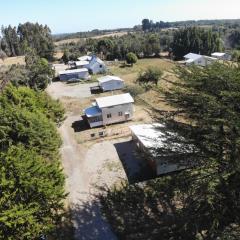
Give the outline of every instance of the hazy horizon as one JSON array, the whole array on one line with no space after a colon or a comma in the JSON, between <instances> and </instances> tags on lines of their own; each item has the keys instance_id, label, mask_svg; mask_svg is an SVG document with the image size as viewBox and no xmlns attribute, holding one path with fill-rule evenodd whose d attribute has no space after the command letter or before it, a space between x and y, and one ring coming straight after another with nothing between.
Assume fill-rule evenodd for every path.
<instances>
[{"instance_id":1,"label":"hazy horizon","mask_svg":"<svg viewBox=\"0 0 240 240\"><path fill-rule=\"evenodd\" d=\"M10 24L16 27L19 23L30 22L37 22L43 24L47 24L51 29L53 34L69 33L86 31L90 31L94 29L107 29L130 28L141 23L143 18L148 18L154 21L174 21L197 20L234 19L240 19L239 9L240 5L240 0L181 0L171 0L167 1L159 0L124 0L117 2L106 0L99 1L95 0L88 2L80 0L50 0L52 1L43 0L40 2L34 2L31 0L24 0L20 1L14 0L10 2L5 2L1 3L2 10L0 24L6 26Z\"/></svg>"}]
</instances>

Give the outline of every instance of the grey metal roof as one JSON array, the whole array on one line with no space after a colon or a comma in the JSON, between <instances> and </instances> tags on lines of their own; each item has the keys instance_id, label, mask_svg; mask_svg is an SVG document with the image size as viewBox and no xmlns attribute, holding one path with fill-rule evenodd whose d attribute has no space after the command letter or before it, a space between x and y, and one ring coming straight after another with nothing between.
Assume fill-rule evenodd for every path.
<instances>
[{"instance_id":1,"label":"grey metal roof","mask_svg":"<svg viewBox=\"0 0 240 240\"><path fill-rule=\"evenodd\" d=\"M128 93L124 94L110 96L98 98L97 97L96 102L99 108L102 108L114 106L123 104L132 103L134 102L134 100L130 94Z\"/></svg>"},{"instance_id":2,"label":"grey metal roof","mask_svg":"<svg viewBox=\"0 0 240 240\"><path fill-rule=\"evenodd\" d=\"M189 59L196 60L202 57L203 56L198 54L192 53L188 53L188 54L184 56L184 58Z\"/></svg>"}]
</instances>

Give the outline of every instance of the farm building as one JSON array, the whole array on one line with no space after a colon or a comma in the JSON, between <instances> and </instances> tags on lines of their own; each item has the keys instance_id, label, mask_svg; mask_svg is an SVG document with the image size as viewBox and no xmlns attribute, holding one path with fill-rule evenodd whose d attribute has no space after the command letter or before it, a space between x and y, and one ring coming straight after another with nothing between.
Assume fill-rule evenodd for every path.
<instances>
[{"instance_id":1,"label":"farm building","mask_svg":"<svg viewBox=\"0 0 240 240\"><path fill-rule=\"evenodd\" d=\"M151 124L146 124L130 126L130 129L132 133L132 138L135 143L140 150L145 154L147 160L156 175L160 175L169 173L181 170L187 168L187 163L183 156L185 152L186 153L193 149L193 145L185 146L184 147L179 143L170 143L167 141L170 135L175 137L176 134L169 132L165 132L165 126L162 124L155 123ZM178 153L184 159L180 159L174 155L174 151ZM166 149L169 148L169 151Z\"/></svg>"},{"instance_id":2,"label":"farm building","mask_svg":"<svg viewBox=\"0 0 240 240\"><path fill-rule=\"evenodd\" d=\"M92 56L84 55L86 56L82 56L78 58L78 61L88 61L89 62L92 58Z\"/></svg>"},{"instance_id":3,"label":"farm building","mask_svg":"<svg viewBox=\"0 0 240 240\"><path fill-rule=\"evenodd\" d=\"M80 69L78 69L68 70L60 71L59 73L59 77L61 81L78 80L82 79L85 80L89 79L90 78L89 74L88 69L84 68Z\"/></svg>"},{"instance_id":4,"label":"farm building","mask_svg":"<svg viewBox=\"0 0 240 240\"><path fill-rule=\"evenodd\" d=\"M230 62L231 58L231 55L227 53L219 52L215 52L211 54L211 56L220 60L229 60Z\"/></svg>"},{"instance_id":5,"label":"farm building","mask_svg":"<svg viewBox=\"0 0 240 240\"><path fill-rule=\"evenodd\" d=\"M91 128L120 122L124 122L132 119L133 115L133 105L134 101L132 97L129 93L124 94L116 95L111 96L103 97L95 99L93 106L84 110L85 115L89 124Z\"/></svg>"},{"instance_id":6,"label":"farm building","mask_svg":"<svg viewBox=\"0 0 240 240\"><path fill-rule=\"evenodd\" d=\"M206 66L217 60L216 58L211 57L198 54L192 53L190 53L184 56L186 66L187 65L192 65L192 64L200 66Z\"/></svg>"},{"instance_id":7,"label":"farm building","mask_svg":"<svg viewBox=\"0 0 240 240\"><path fill-rule=\"evenodd\" d=\"M75 61L73 65L73 68L79 68L77 69L84 68L88 68L89 62L87 61Z\"/></svg>"},{"instance_id":8,"label":"farm building","mask_svg":"<svg viewBox=\"0 0 240 240\"><path fill-rule=\"evenodd\" d=\"M92 59L90 61L88 66L87 67L90 73L95 74L101 73L105 73L107 69L106 70L106 66L105 64L102 60L95 56L92 56Z\"/></svg>"},{"instance_id":9,"label":"farm building","mask_svg":"<svg viewBox=\"0 0 240 240\"><path fill-rule=\"evenodd\" d=\"M98 78L98 86L92 87L91 86L91 91L98 91L100 90L104 92L105 91L111 91L121 89L124 87L124 80L116 76L112 76L108 75L109 76L103 76L105 77Z\"/></svg>"}]
</instances>

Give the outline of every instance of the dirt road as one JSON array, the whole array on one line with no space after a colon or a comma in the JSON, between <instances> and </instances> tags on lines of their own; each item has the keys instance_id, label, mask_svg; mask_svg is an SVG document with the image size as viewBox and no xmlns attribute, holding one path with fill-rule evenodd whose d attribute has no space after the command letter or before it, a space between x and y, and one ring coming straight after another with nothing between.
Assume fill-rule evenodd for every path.
<instances>
[{"instance_id":1,"label":"dirt road","mask_svg":"<svg viewBox=\"0 0 240 240\"><path fill-rule=\"evenodd\" d=\"M98 155L92 155L92 151L86 149L77 143L74 137L74 133L71 125L74 121L78 120L78 116L68 116L64 123L59 130L62 137L63 143L61 150L62 158L62 162L66 176L67 176L66 187L69 194L69 203L72 210L73 221L75 229L75 240L89 240L93 239L98 240L107 239L111 240L116 238L114 234L111 231L109 224L102 218L98 201L96 201L94 195L96 193L95 184L99 176L98 172L99 170L96 166L103 164L96 156ZM92 162L95 158L96 163Z\"/></svg>"}]
</instances>

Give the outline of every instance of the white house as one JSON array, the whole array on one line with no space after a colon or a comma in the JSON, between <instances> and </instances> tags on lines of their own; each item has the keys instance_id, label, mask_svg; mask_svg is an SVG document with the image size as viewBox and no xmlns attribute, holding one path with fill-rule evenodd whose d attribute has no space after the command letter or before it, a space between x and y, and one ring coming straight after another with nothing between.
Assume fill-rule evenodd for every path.
<instances>
[{"instance_id":1,"label":"white house","mask_svg":"<svg viewBox=\"0 0 240 240\"><path fill-rule=\"evenodd\" d=\"M75 80L79 80L81 79L86 80L90 78L90 76L88 70L89 69L83 68L81 69L76 69L60 71L59 73L59 77L61 81Z\"/></svg>"},{"instance_id":2,"label":"white house","mask_svg":"<svg viewBox=\"0 0 240 240\"><path fill-rule=\"evenodd\" d=\"M167 135L172 134L174 133L167 132L167 134L161 129L166 127L162 124L154 123L152 124L145 124L130 126L130 129L132 133L132 138L133 140L141 151L146 154L146 159L156 175L160 175L169 173L181 170L187 168L186 160L182 159L181 160L171 155L173 151L177 149L183 154L187 149L176 143L171 145L170 148L169 154L165 152L165 154L161 153L161 150L165 149L165 145L169 145L171 143L166 143ZM190 148L194 146L189 146Z\"/></svg>"},{"instance_id":3,"label":"white house","mask_svg":"<svg viewBox=\"0 0 240 240\"><path fill-rule=\"evenodd\" d=\"M100 88L104 91L111 91L121 89L124 87L124 80L123 80L120 78L116 76L112 76L108 75L100 78L98 78L98 84Z\"/></svg>"},{"instance_id":4,"label":"white house","mask_svg":"<svg viewBox=\"0 0 240 240\"><path fill-rule=\"evenodd\" d=\"M202 66L206 66L212 63L218 59L216 58L211 57L198 54L192 53L190 53L184 56L186 66L187 65L193 65L191 64Z\"/></svg>"},{"instance_id":5,"label":"white house","mask_svg":"<svg viewBox=\"0 0 240 240\"><path fill-rule=\"evenodd\" d=\"M85 115L89 124L91 128L120 122L124 122L132 119L133 115L133 105L134 101L132 97L129 93L124 94L116 95L111 96L103 97L95 99L93 106L84 110Z\"/></svg>"},{"instance_id":6,"label":"white house","mask_svg":"<svg viewBox=\"0 0 240 240\"><path fill-rule=\"evenodd\" d=\"M90 64L85 67L88 68L90 72L90 73L95 74L101 73L105 73L107 69L105 63L99 58L95 56L92 56L92 58L89 62L89 63Z\"/></svg>"},{"instance_id":7,"label":"white house","mask_svg":"<svg viewBox=\"0 0 240 240\"><path fill-rule=\"evenodd\" d=\"M229 60L230 62L231 58L231 55L227 53L221 52L215 52L211 54L211 56L220 60Z\"/></svg>"}]
</instances>

